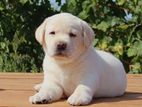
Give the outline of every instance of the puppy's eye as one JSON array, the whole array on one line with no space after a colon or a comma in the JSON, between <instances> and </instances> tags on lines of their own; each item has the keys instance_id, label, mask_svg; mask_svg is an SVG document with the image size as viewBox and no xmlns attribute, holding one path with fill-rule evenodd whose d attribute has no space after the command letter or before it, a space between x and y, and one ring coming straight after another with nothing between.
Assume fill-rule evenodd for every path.
<instances>
[{"instance_id":1,"label":"puppy's eye","mask_svg":"<svg viewBox=\"0 0 142 107\"><path fill-rule=\"evenodd\" d=\"M55 35L55 31L52 31L48 34Z\"/></svg>"},{"instance_id":2,"label":"puppy's eye","mask_svg":"<svg viewBox=\"0 0 142 107\"><path fill-rule=\"evenodd\" d=\"M72 37L76 37L76 34L70 33L69 32L69 36Z\"/></svg>"}]
</instances>

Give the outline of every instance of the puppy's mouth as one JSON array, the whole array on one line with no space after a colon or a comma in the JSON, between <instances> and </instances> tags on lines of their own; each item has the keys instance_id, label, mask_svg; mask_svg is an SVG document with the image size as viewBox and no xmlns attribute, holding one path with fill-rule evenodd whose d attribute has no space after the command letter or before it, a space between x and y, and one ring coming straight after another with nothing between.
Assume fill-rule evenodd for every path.
<instances>
[{"instance_id":1,"label":"puppy's mouth","mask_svg":"<svg viewBox=\"0 0 142 107\"><path fill-rule=\"evenodd\" d=\"M54 56L56 58L58 58L61 57L59 58L63 57L61 58L66 57L67 59L68 56L65 52L61 51L57 52L56 52Z\"/></svg>"}]
</instances>

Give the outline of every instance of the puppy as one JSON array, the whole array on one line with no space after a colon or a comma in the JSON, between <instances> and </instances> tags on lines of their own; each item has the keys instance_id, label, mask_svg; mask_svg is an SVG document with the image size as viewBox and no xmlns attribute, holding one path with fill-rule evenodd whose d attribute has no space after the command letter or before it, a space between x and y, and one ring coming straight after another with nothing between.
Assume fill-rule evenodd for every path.
<instances>
[{"instance_id":1,"label":"puppy","mask_svg":"<svg viewBox=\"0 0 142 107\"><path fill-rule=\"evenodd\" d=\"M123 95L125 91L127 82L126 77L125 71L122 64L119 60L109 53L102 51L97 50L93 48L92 44L94 33L90 26L84 21L68 13L60 13L45 19L43 23L37 28L35 35L37 40L43 47L45 54L43 63L44 77L43 82L34 88L39 91L34 95L29 98L30 102L34 104L49 103L61 99L64 94L68 97L67 102L72 105L86 105L90 103L93 97L114 97Z\"/></svg>"}]
</instances>

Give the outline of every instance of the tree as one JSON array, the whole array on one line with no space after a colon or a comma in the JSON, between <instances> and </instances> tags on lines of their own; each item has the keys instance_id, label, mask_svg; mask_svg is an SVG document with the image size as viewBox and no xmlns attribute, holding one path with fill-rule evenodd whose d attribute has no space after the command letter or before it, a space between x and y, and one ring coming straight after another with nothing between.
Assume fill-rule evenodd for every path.
<instances>
[{"instance_id":1,"label":"tree","mask_svg":"<svg viewBox=\"0 0 142 107\"><path fill-rule=\"evenodd\" d=\"M120 59L124 64L127 72L136 73L142 73L142 22L142 1L140 0L132 0L134 1L128 0L67 0L67 1L61 9L64 12L69 12L75 15L88 22L90 25L94 30L96 38L94 40L94 45L95 47L112 53Z\"/></svg>"},{"instance_id":2,"label":"tree","mask_svg":"<svg viewBox=\"0 0 142 107\"><path fill-rule=\"evenodd\" d=\"M35 30L39 25L45 18L46 17L50 16L56 12L51 8L50 2L47 0L1 0L0 3L0 71L6 71L33 72L41 71L43 55L42 49L36 41L34 36Z\"/></svg>"},{"instance_id":3,"label":"tree","mask_svg":"<svg viewBox=\"0 0 142 107\"><path fill-rule=\"evenodd\" d=\"M54 10L48 0L1 0L0 3L0 71L21 71L32 72L41 71L42 66L43 54L41 46L35 41L34 33L39 24L47 17L60 12L69 12L75 15L88 22L93 29L95 33L94 45L95 47L112 53L121 60L124 64L126 71L132 73L142 73L142 14L142 0L67 0L63 6L61 0L56 0L57 4L62 8L59 10Z\"/></svg>"}]
</instances>

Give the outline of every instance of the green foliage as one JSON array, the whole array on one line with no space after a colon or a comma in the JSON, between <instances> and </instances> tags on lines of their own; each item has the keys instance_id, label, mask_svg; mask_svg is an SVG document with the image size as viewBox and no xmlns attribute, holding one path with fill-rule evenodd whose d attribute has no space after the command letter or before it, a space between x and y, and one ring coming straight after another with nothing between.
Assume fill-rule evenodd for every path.
<instances>
[{"instance_id":1,"label":"green foliage","mask_svg":"<svg viewBox=\"0 0 142 107\"><path fill-rule=\"evenodd\" d=\"M40 45L36 42L34 35L35 30L40 23L44 20L44 18L56 13L51 9L50 2L47 0L1 0L0 3L0 71L7 72L36 72L41 71L43 55L43 52Z\"/></svg>"},{"instance_id":2,"label":"green foliage","mask_svg":"<svg viewBox=\"0 0 142 107\"><path fill-rule=\"evenodd\" d=\"M142 10L142 0L83 0L66 0L66 3L62 6L62 5L61 0L56 0L58 5L62 7L61 8L60 12L69 12L75 15L88 22L93 29L95 33L96 38L95 38L93 43L96 48L108 51L114 54L123 62L127 72L134 73L142 73ZM42 70L43 51L40 45L36 41L34 35L35 30L39 24L43 21L45 18L58 12L53 9L48 0L1 0L0 3L0 71L7 72L7 71L31 72L38 72Z\"/></svg>"},{"instance_id":3,"label":"green foliage","mask_svg":"<svg viewBox=\"0 0 142 107\"><path fill-rule=\"evenodd\" d=\"M123 62L127 72L134 73L142 73L142 10L142 0L127 1L125 0L67 0L67 3L63 6L61 10L67 12L69 12L85 20L91 25L95 32L96 37L94 41L94 45L95 47L103 50L108 51L114 54Z\"/></svg>"}]
</instances>

